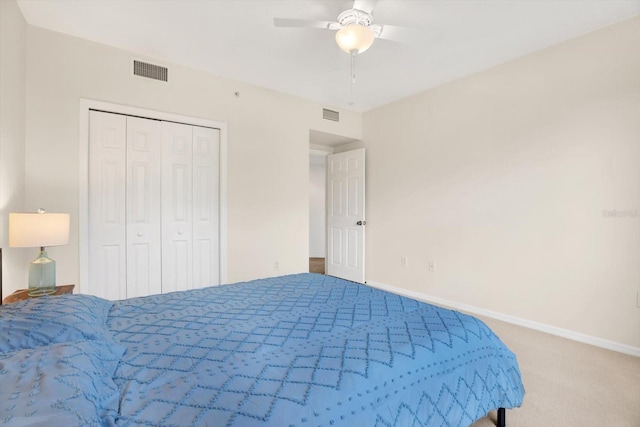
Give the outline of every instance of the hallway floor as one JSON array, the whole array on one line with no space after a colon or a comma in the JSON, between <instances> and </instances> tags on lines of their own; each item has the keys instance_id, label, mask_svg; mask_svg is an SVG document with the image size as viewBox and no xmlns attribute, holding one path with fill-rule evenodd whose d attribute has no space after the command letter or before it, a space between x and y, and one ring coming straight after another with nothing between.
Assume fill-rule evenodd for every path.
<instances>
[{"instance_id":1,"label":"hallway floor","mask_svg":"<svg viewBox=\"0 0 640 427\"><path fill-rule=\"evenodd\" d=\"M325 274L325 258L309 258L309 271L310 273L314 273Z\"/></svg>"}]
</instances>

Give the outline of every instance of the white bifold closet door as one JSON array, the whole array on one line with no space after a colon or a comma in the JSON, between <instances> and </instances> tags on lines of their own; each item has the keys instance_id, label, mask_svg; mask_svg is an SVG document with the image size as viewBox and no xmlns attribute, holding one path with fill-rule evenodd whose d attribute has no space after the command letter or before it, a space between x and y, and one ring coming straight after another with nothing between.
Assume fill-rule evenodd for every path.
<instances>
[{"instance_id":1,"label":"white bifold closet door","mask_svg":"<svg viewBox=\"0 0 640 427\"><path fill-rule=\"evenodd\" d=\"M127 117L90 111L89 138L90 142L88 195L89 205L89 283L83 285L83 292L113 300L127 298L126 223L126 154L127 146L126 123Z\"/></svg>"},{"instance_id":2,"label":"white bifold closet door","mask_svg":"<svg viewBox=\"0 0 640 427\"><path fill-rule=\"evenodd\" d=\"M89 179L89 293L109 299L121 299L219 284L219 130L102 112L90 111Z\"/></svg>"},{"instance_id":3,"label":"white bifold closet door","mask_svg":"<svg viewBox=\"0 0 640 427\"><path fill-rule=\"evenodd\" d=\"M198 127L175 123L163 122L163 149L162 166L163 194L162 201L163 247L162 264L163 292L183 290L219 284L219 235L218 230L219 170L219 131L215 129Z\"/></svg>"},{"instance_id":4,"label":"white bifold closet door","mask_svg":"<svg viewBox=\"0 0 640 427\"><path fill-rule=\"evenodd\" d=\"M161 121L131 117L127 117L126 186L126 298L162 293L161 275L158 267L161 261L161 200L162 190L159 178L161 171L161 147L159 143L161 136Z\"/></svg>"}]
</instances>

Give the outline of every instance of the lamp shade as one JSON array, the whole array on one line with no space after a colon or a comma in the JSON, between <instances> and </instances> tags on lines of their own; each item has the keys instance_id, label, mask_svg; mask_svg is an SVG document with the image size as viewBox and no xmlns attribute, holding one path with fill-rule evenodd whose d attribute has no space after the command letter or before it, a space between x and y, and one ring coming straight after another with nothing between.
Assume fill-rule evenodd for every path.
<instances>
[{"instance_id":1,"label":"lamp shade","mask_svg":"<svg viewBox=\"0 0 640 427\"><path fill-rule=\"evenodd\" d=\"M63 213L9 213L9 245L12 247L46 247L64 245L68 244L69 238L70 215Z\"/></svg>"},{"instance_id":2,"label":"lamp shade","mask_svg":"<svg viewBox=\"0 0 640 427\"><path fill-rule=\"evenodd\" d=\"M375 38L375 34L369 27L359 24L351 24L342 28L336 32L336 42L341 49L347 53L351 53L354 51L359 54L367 50L373 43Z\"/></svg>"}]
</instances>

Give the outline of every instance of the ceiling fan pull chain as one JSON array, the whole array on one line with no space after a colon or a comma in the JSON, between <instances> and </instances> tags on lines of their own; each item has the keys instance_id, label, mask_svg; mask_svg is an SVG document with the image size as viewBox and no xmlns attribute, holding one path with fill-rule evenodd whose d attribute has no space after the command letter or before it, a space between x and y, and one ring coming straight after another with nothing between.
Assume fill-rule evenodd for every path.
<instances>
[{"instance_id":1,"label":"ceiling fan pull chain","mask_svg":"<svg viewBox=\"0 0 640 427\"><path fill-rule=\"evenodd\" d=\"M355 92L354 88L356 80L355 67L355 63L356 51L352 50L350 54L351 58L350 69L350 100L349 105L353 105L354 103L354 92Z\"/></svg>"},{"instance_id":2,"label":"ceiling fan pull chain","mask_svg":"<svg viewBox=\"0 0 640 427\"><path fill-rule=\"evenodd\" d=\"M351 52L351 80L352 84L355 84L356 80L355 65L356 51L354 50L352 51Z\"/></svg>"}]
</instances>

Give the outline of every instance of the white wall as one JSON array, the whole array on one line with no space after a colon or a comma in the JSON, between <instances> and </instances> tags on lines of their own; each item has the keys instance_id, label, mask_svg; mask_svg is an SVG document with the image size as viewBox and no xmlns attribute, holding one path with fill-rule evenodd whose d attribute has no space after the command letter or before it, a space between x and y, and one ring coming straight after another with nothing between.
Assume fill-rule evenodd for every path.
<instances>
[{"instance_id":1,"label":"white wall","mask_svg":"<svg viewBox=\"0 0 640 427\"><path fill-rule=\"evenodd\" d=\"M3 249L3 296L7 296L19 287L26 288L26 271L29 255L34 259L37 255L37 248L30 252L26 249L8 248L8 213L24 210L24 182L25 160L24 141L25 131L25 65L26 23L15 1L0 1L0 245Z\"/></svg>"},{"instance_id":2,"label":"white wall","mask_svg":"<svg viewBox=\"0 0 640 427\"><path fill-rule=\"evenodd\" d=\"M326 222L325 218L326 214L325 208L326 202L326 156L312 156L310 161L309 180L309 254L310 257L324 258L326 253Z\"/></svg>"},{"instance_id":3,"label":"white wall","mask_svg":"<svg viewBox=\"0 0 640 427\"><path fill-rule=\"evenodd\" d=\"M150 61L169 66L169 84L131 76L132 53L27 25L26 100L26 208L30 210L43 206L49 211L71 212L72 229L69 245L49 249L49 255L58 262L58 283L78 283L79 105L80 97L224 122L228 124L228 278L230 282L280 274L308 271L309 229L309 128L356 138L361 138L361 114L342 110L340 123L322 120L322 105L283 94L234 81L219 78L207 73L158 61ZM280 270L273 269L277 260Z\"/></svg>"},{"instance_id":4,"label":"white wall","mask_svg":"<svg viewBox=\"0 0 640 427\"><path fill-rule=\"evenodd\" d=\"M640 168L640 18L637 17L364 114L364 145L367 150L367 280L493 311L639 348L640 344L640 308L636 308L636 294L640 286ZM611 218L602 215L605 210L630 210L633 216ZM436 272L428 272L427 260L436 261ZM400 257L408 256L408 267L401 267Z\"/></svg>"}]
</instances>

